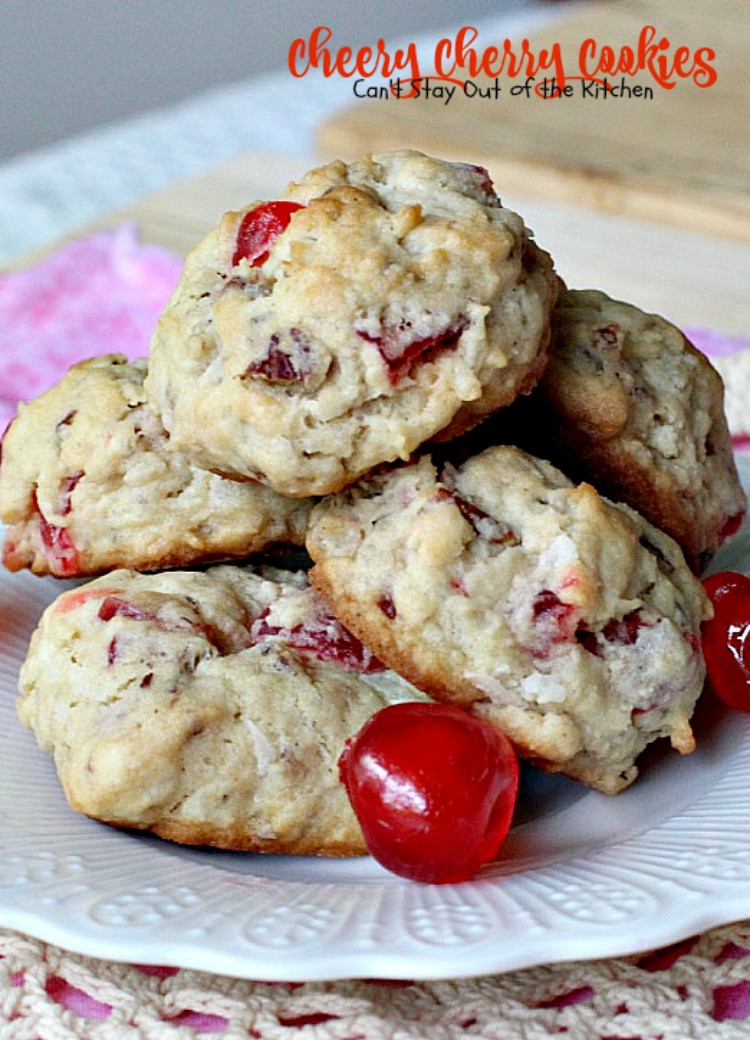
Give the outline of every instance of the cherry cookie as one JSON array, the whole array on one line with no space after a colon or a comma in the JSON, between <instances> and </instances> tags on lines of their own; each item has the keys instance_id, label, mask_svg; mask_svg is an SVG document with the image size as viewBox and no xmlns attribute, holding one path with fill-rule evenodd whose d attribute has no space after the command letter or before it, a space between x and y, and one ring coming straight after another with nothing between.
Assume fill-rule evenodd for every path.
<instances>
[{"instance_id":1,"label":"cherry cookie","mask_svg":"<svg viewBox=\"0 0 750 1040\"><path fill-rule=\"evenodd\" d=\"M225 217L188 257L181 282L154 334L147 386L148 397L169 432L172 446L188 453L200 466L243 479L260 479L285 495L304 496L335 492L378 464L407 457L426 439L452 437L532 388L544 366L557 281L550 258L534 244L520 217L502 206L484 169L405 151L317 168L288 188L285 201L261 203Z\"/></svg>"},{"instance_id":2,"label":"cherry cookie","mask_svg":"<svg viewBox=\"0 0 750 1040\"><path fill-rule=\"evenodd\" d=\"M338 776L337 761L347 741L374 712L394 701L426 698L385 667L330 615L303 575L279 571L257 572L225 564L202 572L171 572L149 576L121 569L60 596L43 614L21 672L18 714L43 749L52 755L65 793L73 809L110 824L149 831L178 842L241 850L339 856L364 853L363 837Z\"/></svg>"},{"instance_id":3,"label":"cherry cookie","mask_svg":"<svg viewBox=\"0 0 750 1040\"><path fill-rule=\"evenodd\" d=\"M550 364L535 393L519 406L520 415L513 414L510 437L556 464L573 477L590 481L603 493L630 505L679 542L691 567L700 573L723 542L739 529L747 503L737 474L725 412L722 379L707 359L670 322L594 290L562 292L554 314Z\"/></svg>"},{"instance_id":4,"label":"cherry cookie","mask_svg":"<svg viewBox=\"0 0 750 1040\"><path fill-rule=\"evenodd\" d=\"M552 466L511 447L493 447L455 468L447 466L439 473L429 458L369 479L318 504L312 511L307 543L315 564L310 576L338 616L388 665L435 698L469 706L509 736L522 754L548 770L561 772L610 794L627 786L637 775L636 757L654 739L666 736L680 753L695 749L690 719L706 674L700 650L700 624L711 612L704 589L688 568L677 544L627 507L602 499L590 485L576 486Z\"/></svg>"},{"instance_id":5,"label":"cherry cookie","mask_svg":"<svg viewBox=\"0 0 750 1040\"><path fill-rule=\"evenodd\" d=\"M123 355L110 355L74 365L58 385L28 405L23 404L5 436L0 471L0 516L7 525L2 560L11 571L29 567L36 573L67 577L93 574L121 567L148 570L243 557L277 543L302 544L311 502L284 498L263 485L232 481L194 467L183 453L167 450L167 436L156 414L146 405L143 385L147 362L127 363Z\"/></svg>"}]
</instances>

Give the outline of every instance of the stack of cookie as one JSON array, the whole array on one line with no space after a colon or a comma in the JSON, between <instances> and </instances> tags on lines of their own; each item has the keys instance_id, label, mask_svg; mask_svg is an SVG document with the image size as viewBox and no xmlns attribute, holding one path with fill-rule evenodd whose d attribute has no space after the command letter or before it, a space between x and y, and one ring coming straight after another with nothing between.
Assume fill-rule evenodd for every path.
<instances>
[{"instance_id":1,"label":"stack of cookie","mask_svg":"<svg viewBox=\"0 0 750 1040\"><path fill-rule=\"evenodd\" d=\"M598 293L568 291L518 215L504 208L483 168L401 152L314 169L276 201L228 214L189 256L180 284L157 326L148 365L109 355L74 367L60 385L21 410L4 439L0 484L5 566L62 576L103 575L52 603L39 625L22 672L19 714L54 760L72 806L115 825L148 829L174 840L243 849L337 855L363 852L362 838L335 770L345 740L388 700L429 697L459 703L503 730L527 759L612 794L635 779L640 751L661 736L683 753L695 747L689 720L705 680L699 629L710 608L696 573L740 524L745 508L723 412L721 379L670 324ZM308 574L251 565L198 568L209 562L245 559L279 546L306 547L314 563Z\"/></svg>"}]
</instances>

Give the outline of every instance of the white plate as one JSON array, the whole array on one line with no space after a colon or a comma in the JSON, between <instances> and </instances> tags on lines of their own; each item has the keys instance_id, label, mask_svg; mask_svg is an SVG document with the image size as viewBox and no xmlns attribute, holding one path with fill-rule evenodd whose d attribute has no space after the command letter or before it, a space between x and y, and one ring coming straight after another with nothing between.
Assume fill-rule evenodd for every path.
<instances>
[{"instance_id":1,"label":"white plate","mask_svg":"<svg viewBox=\"0 0 750 1040\"><path fill-rule=\"evenodd\" d=\"M447 886L418 885L393 877L369 859L333 862L184 849L156 839L114 831L68 810L50 761L16 720L13 704L17 673L32 629L44 606L60 591L60 584L26 575L2 575L0 600L0 924L82 953L114 960L181 966L261 980L311 980L357 977L425 979L477 975L555 961L623 954L663 945L715 925L750 916L750 716L717 711L708 702L698 714L699 751L684 758L672 753L652 756L636 786L613 799L561 779L526 773L519 821L506 844L504 859L472 883ZM716 562L713 569L750 569L750 524ZM744 484L750 484L750 464L742 462Z\"/></svg>"}]
</instances>

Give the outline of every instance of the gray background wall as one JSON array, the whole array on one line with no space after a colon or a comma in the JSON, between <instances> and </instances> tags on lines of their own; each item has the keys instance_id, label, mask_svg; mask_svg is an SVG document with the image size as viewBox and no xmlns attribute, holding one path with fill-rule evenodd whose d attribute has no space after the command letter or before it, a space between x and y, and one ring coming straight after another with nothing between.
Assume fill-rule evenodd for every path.
<instances>
[{"instance_id":1,"label":"gray background wall","mask_svg":"<svg viewBox=\"0 0 750 1040\"><path fill-rule=\"evenodd\" d=\"M524 0L398 0L338 3L327 0L99 0L0 0L0 160L56 141L83 130L177 101L197 91L269 71L286 68L288 46L295 37L308 35L316 25L326 24L334 31L334 45L374 44L380 35L388 41L441 27L458 25L523 5Z\"/></svg>"}]
</instances>

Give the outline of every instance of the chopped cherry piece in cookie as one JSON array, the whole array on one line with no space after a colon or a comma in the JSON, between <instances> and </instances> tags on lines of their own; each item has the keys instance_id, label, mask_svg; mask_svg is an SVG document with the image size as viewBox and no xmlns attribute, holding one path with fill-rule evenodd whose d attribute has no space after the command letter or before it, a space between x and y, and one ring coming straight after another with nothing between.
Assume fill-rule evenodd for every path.
<instances>
[{"instance_id":1,"label":"chopped cherry piece in cookie","mask_svg":"<svg viewBox=\"0 0 750 1040\"><path fill-rule=\"evenodd\" d=\"M456 168L463 170L468 174L474 185L490 204L500 205L500 201L495 191L493 182L487 169L479 165L460 162L451 164Z\"/></svg>"},{"instance_id":2,"label":"chopped cherry piece in cookie","mask_svg":"<svg viewBox=\"0 0 750 1040\"><path fill-rule=\"evenodd\" d=\"M602 629L602 634L606 641L627 645L631 645L636 642L639 630L644 627L650 627L649 623L645 621L639 611L632 611L621 620L612 620Z\"/></svg>"},{"instance_id":3,"label":"chopped cherry piece in cookie","mask_svg":"<svg viewBox=\"0 0 750 1040\"><path fill-rule=\"evenodd\" d=\"M574 633L573 622L578 608L573 605L564 603L552 590L543 590L538 593L533 602L532 609L534 620L544 626L548 638L553 642L562 642L571 639Z\"/></svg>"},{"instance_id":4,"label":"chopped cherry piece in cookie","mask_svg":"<svg viewBox=\"0 0 750 1040\"><path fill-rule=\"evenodd\" d=\"M72 409L66 413L66 414L56 425L56 430L59 430L63 427L71 426L78 412L78 409Z\"/></svg>"},{"instance_id":5,"label":"chopped cherry piece in cookie","mask_svg":"<svg viewBox=\"0 0 750 1040\"><path fill-rule=\"evenodd\" d=\"M377 605L384 615L391 620L395 618L397 614L397 610L392 596L388 593L384 593L377 602Z\"/></svg>"},{"instance_id":6,"label":"chopped cherry piece in cookie","mask_svg":"<svg viewBox=\"0 0 750 1040\"><path fill-rule=\"evenodd\" d=\"M396 325L384 327L378 336L362 330L357 330L357 335L362 339L376 346L388 369L389 380L394 387L406 376L417 362L423 362L428 359L428 355L444 349L455 347L461 335L468 325L468 320L461 316L454 324L432 335L421 338L413 336L412 323L405 319Z\"/></svg>"},{"instance_id":7,"label":"chopped cherry piece in cookie","mask_svg":"<svg viewBox=\"0 0 750 1040\"><path fill-rule=\"evenodd\" d=\"M469 598L470 594L464 582L459 578L454 578L450 580L451 587L455 589L461 596Z\"/></svg>"},{"instance_id":8,"label":"chopped cherry piece in cookie","mask_svg":"<svg viewBox=\"0 0 750 1040\"><path fill-rule=\"evenodd\" d=\"M599 348L616 348L619 344L620 329L616 324L612 323L595 329L594 338L595 345Z\"/></svg>"},{"instance_id":9,"label":"chopped cherry piece in cookie","mask_svg":"<svg viewBox=\"0 0 750 1040\"><path fill-rule=\"evenodd\" d=\"M716 695L729 706L738 710L750 712L750 577L738 572L723 572L704 579L704 585L713 605L715 616L702 624L702 644L709 681Z\"/></svg>"},{"instance_id":10,"label":"chopped cherry piece in cookie","mask_svg":"<svg viewBox=\"0 0 750 1040\"><path fill-rule=\"evenodd\" d=\"M503 523L457 493L456 488L457 471L453 465L448 463L443 468L439 476L439 484L436 495L437 500L451 499L478 536L493 544L506 546L519 544L519 540L509 526Z\"/></svg>"},{"instance_id":11,"label":"chopped cherry piece in cookie","mask_svg":"<svg viewBox=\"0 0 750 1040\"><path fill-rule=\"evenodd\" d=\"M742 525L745 515L744 510L728 518L721 530L719 537L722 543L734 536L739 530Z\"/></svg>"},{"instance_id":12,"label":"chopped cherry piece in cookie","mask_svg":"<svg viewBox=\"0 0 750 1040\"><path fill-rule=\"evenodd\" d=\"M455 706L407 702L380 709L346 745L339 761L339 773L363 831L368 850L383 866L401 876L422 882L451 883L467 880L483 865L496 857L509 829L514 810L518 786L518 763L509 740L492 726Z\"/></svg>"},{"instance_id":13,"label":"chopped cherry piece in cookie","mask_svg":"<svg viewBox=\"0 0 750 1040\"><path fill-rule=\"evenodd\" d=\"M644 619L640 611L636 610L624 616L622 620L614 619L610 620L599 633L580 629L575 633L576 639L587 651L597 656L602 656L603 643L611 643L623 645L633 645L637 640L639 631L646 627L651 627L652 623Z\"/></svg>"},{"instance_id":14,"label":"chopped cherry piece in cookie","mask_svg":"<svg viewBox=\"0 0 750 1040\"><path fill-rule=\"evenodd\" d=\"M511 529L498 521L478 507L452 492L452 497L461 513L478 535L490 543L498 545L517 545L518 541Z\"/></svg>"},{"instance_id":15,"label":"chopped cherry piece in cookie","mask_svg":"<svg viewBox=\"0 0 750 1040\"><path fill-rule=\"evenodd\" d=\"M320 615L310 625L299 624L289 629L269 622L271 608L267 608L253 624L251 633L256 643L277 635L289 647L304 655L312 656L322 661L333 662L353 671L364 672L382 672L386 667L355 636L330 614Z\"/></svg>"},{"instance_id":16,"label":"chopped cherry piece in cookie","mask_svg":"<svg viewBox=\"0 0 750 1040\"><path fill-rule=\"evenodd\" d=\"M236 266L244 258L254 267L262 265L268 258L271 246L288 225L294 212L305 207L297 203L282 201L273 201L260 204L244 216L238 232L235 250L231 265Z\"/></svg>"},{"instance_id":17,"label":"chopped cherry piece in cookie","mask_svg":"<svg viewBox=\"0 0 750 1040\"><path fill-rule=\"evenodd\" d=\"M98 612L98 617L102 620L106 622L117 616L122 616L137 620L146 620L153 621L157 620L157 615L150 611L144 611L133 604L116 596L107 596L103 601Z\"/></svg>"},{"instance_id":18,"label":"chopped cherry piece in cookie","mask_svg":"<svg viewBox=\"0 0 750 1040\"><path fill-rule=\"evenodd\" d=\"M582 645L585 650L595 656L602 656L601 649L597 633L595 632L583 629L578 629L575 634L577 641Z\"/></svg>"},{"instance_id":19,"label":"chopped cherry piece in cookie","mask_svg":"<svg viewBox=\"0 0 750 1040\"><path fill-rule=\"evenodd\" d=\"M61 515L65 516L69 515L72 509L72 494L81 479L84 475L82 471L66 477L61 484L62 502L60 510Z\"/></svg>"},{"instance_id":20,"label":"chopped cherry piece in cookie","mask_svg":"<svg viewBox=\"0 0 750 1040\"><path fill-rule=\"evenodd\" d=\"M107 658L108 666L112 666L116 661L119 655L119 649L117 637L113 637L108 645Z\"/></svg>"},{"instance_id":21,"label":"chopped cherry piece in cookie","mask_svg":"<svg viewBox=\"0 0 750 1040\"><path fill-rule=\"evenodd\" d=\"M136 605L117 596L108 595L103 601L99 609L98 616L102 621L107 622L118 616L138 621L147 621L152 622L160 629L167 632L177 632L190 631L201 636L222 653L222 640L218 632L208 623L203 623L183 617L173 618L162 618L157 612L142 609Z\"/></svg>"},{"instance_id":22,"label":"chopped cherry piece in cookie","mask_svg":"<svg viewBox=\"0 0 750 1040\"><path fill-rule=\"evenodd\" d=\"M79 571L80 567L78 554L72 539L67 529L50 524L40 515L40 528L42 540L50 560L50 571L59 576L75 576Z\"/></svg>"},{"instance_id":23,"label":"chopped cherry piece in cookie","mask_svg":"<svg viewBox=\"0 0 750 1040\"><path fill-rule=\"evenodd\" d=\"M50 572L59 577L72 577L80 571L80 562L77 550L70 534L66 528L55 525L47 521L39 506L36 492L33 492L33 506L39 517L39 529L41 538L50 566Z\"/></svg>"},{"instance_id":24,"label":"chopped cherry piece in cookie","mask_svg":"<svg viewBox=\"0 0 750 1040\"><path fill-rule=\"evenodd\" d=\"M265 354L247 366L246 373L250 375L257 375L271 382L291 383L303 380L312 372L310 344L303 332L295 328L289 329L290 350L286 351L280 348L281 339L276 333L272 336Z\"/></svg>"}]
</instances>

